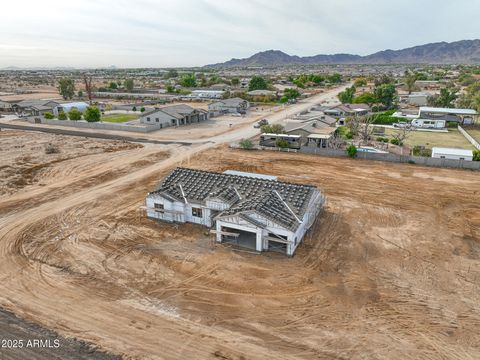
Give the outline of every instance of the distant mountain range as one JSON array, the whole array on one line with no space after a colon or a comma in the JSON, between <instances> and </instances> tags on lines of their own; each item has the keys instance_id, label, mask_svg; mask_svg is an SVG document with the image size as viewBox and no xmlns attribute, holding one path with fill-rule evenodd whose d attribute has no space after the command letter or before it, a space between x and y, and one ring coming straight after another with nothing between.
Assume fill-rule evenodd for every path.
<instances>
[{"instance_id":1,"label":"distant mountain range","mask_svg":"<svg viewBox=\"0 0 480 360\"><path fill-rule=\"evenodd\" d=\"M279 50L270 50L257 53L248 58L240 59L232 59L226 62L222 63L207 65L207 67L219 68L226 67L248 67L294 65L302 64L306 65L310 64L314 65L319 64L419 64L423 63L440 64L480 64L480 40L465 40L448 43L446 42L440 42L417 46L400 50L386 50L378 52L365 56L346 54L320 55L302 57L289 55Z\"/></svg>"}]
</instances>

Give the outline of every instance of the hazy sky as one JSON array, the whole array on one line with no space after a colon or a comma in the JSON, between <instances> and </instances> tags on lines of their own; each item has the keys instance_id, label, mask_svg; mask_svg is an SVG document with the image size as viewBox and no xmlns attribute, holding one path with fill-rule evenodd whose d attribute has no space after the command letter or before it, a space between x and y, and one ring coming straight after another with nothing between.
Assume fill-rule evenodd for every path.
<instances>
[{"instance_id":1,"label":"hazy sky","mask_svg":"<svg viewBox=\"0 0 480 360\"><path fill-rule=\"evenodd\" d=\"M480 38L480 0L244 0L238 1L216 0L13 0L4 0L0 8L0 67L13 66L55 66L96 67L114 65L121 67L193 66L226 61L233 57L247 57L258 51L276 49L300 56L343 52L363 55L390 48L397 49L432 42Z\"/></svg>"}]
</instances>

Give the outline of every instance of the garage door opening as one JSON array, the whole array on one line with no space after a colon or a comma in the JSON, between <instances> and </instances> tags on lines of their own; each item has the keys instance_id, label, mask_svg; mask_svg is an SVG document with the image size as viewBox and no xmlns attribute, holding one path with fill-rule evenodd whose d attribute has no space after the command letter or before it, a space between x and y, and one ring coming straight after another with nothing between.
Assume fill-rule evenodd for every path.
<instances>
[{"instance_id":1,"label":"garage door opening","mask_svg":"<svg viewBox=\"0 0 480 360\"><path fill-rule=\"evenodd\" d=\"M268 236L266 237L268 241L268 247L269 251L280 252L278 253L286 254L287 252L287 247L288 241L286 236L278 235L272 233L268 233Z\"/></svg>"},{"instance_id":2,"label":"garage door opening","mask_svg":"<svg viewBox=\"0 0 480 360\"><path fill-rule=\"evenodd\" d=\"M250 232L236 229L227 227L222 227L222 232L235 234L239 234L238 236L228 235L222 235L222 242L246 248L253 250L256 250L256 232Z\"/></svg>"},{"instance_id":3,"label":"garage door opening","mask_svg":"<svg viewBox=\"0 0 480 360\"><path fill-rule=\"evenodd\" d=\"M268 243L268 247L269 251L278 252L284 254L286 254L287 250L287 245L285 242L281 242L273 240L269 240Z\"/></svg>"}]
</instances>

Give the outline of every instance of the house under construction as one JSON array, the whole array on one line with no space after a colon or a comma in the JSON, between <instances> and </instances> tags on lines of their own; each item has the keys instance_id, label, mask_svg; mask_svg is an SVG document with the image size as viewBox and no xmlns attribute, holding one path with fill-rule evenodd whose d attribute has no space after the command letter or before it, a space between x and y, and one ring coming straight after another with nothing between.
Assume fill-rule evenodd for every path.
<instances>
[{"instance_id":1,"label":"house under construction","mask_svg":"<svg viewBox=\"0 0 480 360\"><path fill-rule=\"evenodd\" d=\"M175 168L146 198L147 216L152 219L181 223L189 222L203 225L212 228L211 232L216 233L216 242L228 242L260 251L273 250L282 252L289 256L293 255L308 229L312 226L325 201L324 196L315 186L277 181L276 177L264 175L231 171L220 173L184 168Z\"/></svg>"}]
</instances>

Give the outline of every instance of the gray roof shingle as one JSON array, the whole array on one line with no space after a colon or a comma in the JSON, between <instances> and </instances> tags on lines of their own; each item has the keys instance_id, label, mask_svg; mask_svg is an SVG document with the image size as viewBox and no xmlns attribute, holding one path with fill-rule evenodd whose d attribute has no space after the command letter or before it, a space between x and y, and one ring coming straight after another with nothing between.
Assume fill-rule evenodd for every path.
<instances>
[{"instance_id":1,"label":"gray roof shingle","mask_svg":"<svg viewBox=\"0 0 480 360\"><path fill-rule=\"evenodd\" d=\"M221 198L229 204L230 208L218 216L237 214L247 215L255 212L288 229L295 230L299 223L297 218L302 218L313 195L318 189L314 186L235 175L178 167L169 174L157 187L153 192L180 201L184 201L182 190L188 202L203 203L209 198Z\"/></svg>"}]
</instances>

